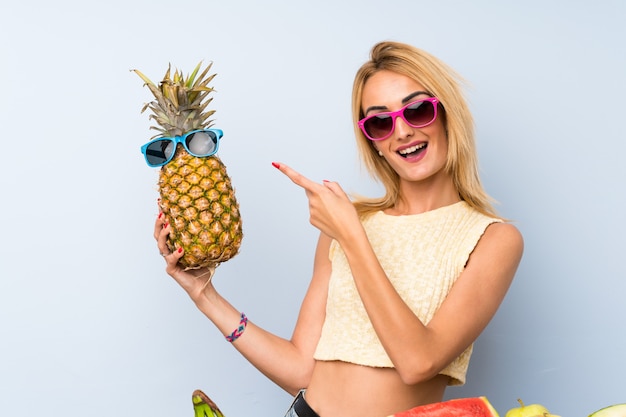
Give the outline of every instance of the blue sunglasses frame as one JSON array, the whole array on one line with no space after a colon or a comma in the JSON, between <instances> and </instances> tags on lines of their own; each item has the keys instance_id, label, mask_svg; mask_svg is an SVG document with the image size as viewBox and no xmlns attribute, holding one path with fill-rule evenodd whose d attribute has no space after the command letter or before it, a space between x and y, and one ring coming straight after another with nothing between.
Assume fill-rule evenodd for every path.
<instances>
[{"instance_id":1,"label":"blue sunglasses frame","mask_svg":"<svg viewBox=\"0 0 626 417\"><path fill-rule=\"evenodd\" d=\"M141 151L145 158L147 165L151 167L160 167L170 162L176 154L176 150L178 143L182 144L185 150L191 155L197 157L210 157L218 152L220 140L223 136L223 131L220 129L215 129L211 128L209 129L199 129L188 132L180 136L170 137L160 137L150 141L141 147ZM187 143L187 137L200 132L203 132L215 135L215 149L208 153L204 154L198 154L191 151ZM149 155L150 150L148 148L156 142L170 142L174 144L174 151L167 157L164 155L159 157L165 157L163 162L155 164L150 162L148 154Z\"/></svg>"}]
</instances>

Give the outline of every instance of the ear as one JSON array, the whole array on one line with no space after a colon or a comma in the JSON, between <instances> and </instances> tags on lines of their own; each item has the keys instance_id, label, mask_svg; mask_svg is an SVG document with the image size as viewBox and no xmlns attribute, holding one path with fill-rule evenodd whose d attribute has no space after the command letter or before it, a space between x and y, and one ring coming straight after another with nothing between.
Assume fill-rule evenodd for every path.
<instances>
[{"instance_id":1,"label":"ear","mask_svg":"<svg viewBox=\"0 0 626 417\"><path fill-rule=\"evenodd\" d=\"M383 154L378 148L375 141L371 141L371 145L377 154L382 157L383 155Z\"/></svg>"}]
</instances>

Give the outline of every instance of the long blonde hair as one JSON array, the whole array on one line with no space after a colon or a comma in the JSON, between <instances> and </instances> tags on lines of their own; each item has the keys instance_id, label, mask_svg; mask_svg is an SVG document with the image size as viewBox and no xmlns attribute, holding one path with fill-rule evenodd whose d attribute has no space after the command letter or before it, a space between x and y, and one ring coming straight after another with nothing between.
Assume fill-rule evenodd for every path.
<instances>
[{"instance_id":1,"label":"long blonde hair","mask_svg":"<svg viewBox=\"0 0 626 417\"><path fill-rule=\"evenodd\" d=\"M376 211L393 207L399 198L399 176L385 160L379 156L371 141L366 138L359 128L357 122L364 117L362 106L362 94L365 83L372 75L383 69L407 76L420 83L429 94L438 98L443 108L444 126L447 133L448 143L447 161L444 169L450 174L461 199L483 214L498 217L491 204L492 200L483 189L478 173L478 161L475 143L473 118L461 90L462 79L455 71L439 59L424 51L409 45L397 42L384 41L377 44L372 48L369 61L365 62L357 72L354 80L352 98L352 112L357 144L361 158L371 175L383 184L387 194L379 198L358 198L354 203L360 215L366 215Z\"/></svg>"}]
</instances>

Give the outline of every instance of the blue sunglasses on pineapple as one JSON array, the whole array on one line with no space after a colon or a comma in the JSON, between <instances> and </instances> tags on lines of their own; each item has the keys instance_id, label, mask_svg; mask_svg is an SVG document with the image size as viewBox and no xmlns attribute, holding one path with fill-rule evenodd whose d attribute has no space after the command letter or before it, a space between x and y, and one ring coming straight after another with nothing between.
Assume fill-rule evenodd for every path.
<instances>
[{"instance_id":1,"label":"blue sunglasses on pineapple","mask_svg":"<svg viewBox=\"0 0 626 417\"><path fill-rule=\"evenodd\" d=\"M141 150L149 167L159 167L165 165L173 159L178 143L182 144L186 151L193 156L198 157L206 157L211 156L217 153L219 146L219 141L223 135L223 131L219 129L202 129L188 132L181 136L171 137L163 137L157 138L143 145Z\"/></svg>"}]
</instances>

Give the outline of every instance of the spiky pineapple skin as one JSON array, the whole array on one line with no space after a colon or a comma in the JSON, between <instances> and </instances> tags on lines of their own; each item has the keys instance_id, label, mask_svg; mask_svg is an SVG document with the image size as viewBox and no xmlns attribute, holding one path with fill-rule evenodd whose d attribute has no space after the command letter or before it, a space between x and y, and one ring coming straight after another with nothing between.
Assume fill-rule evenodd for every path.
<instances>
[{"instance_id":1,"label":"spiky pineapple skin","mask_svg":"<svg viewBox=\"0 0 626 417\"><path fill-rule=\"evenodd\" d=\"M161 208L171 228L168 240L168 247L172 251L182 248L185 252L179 262L185 269L214 268L238 254L243 237L242 223L235 192L225 166L217 155L201 158L190 155L179 145L173 160L161 168L158 182Z\"/></svg>"}]
</instances>

